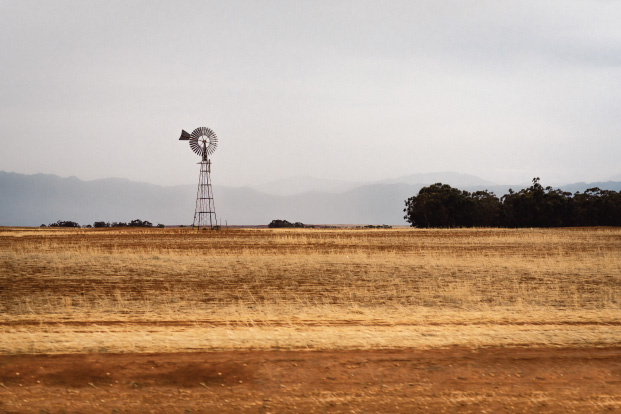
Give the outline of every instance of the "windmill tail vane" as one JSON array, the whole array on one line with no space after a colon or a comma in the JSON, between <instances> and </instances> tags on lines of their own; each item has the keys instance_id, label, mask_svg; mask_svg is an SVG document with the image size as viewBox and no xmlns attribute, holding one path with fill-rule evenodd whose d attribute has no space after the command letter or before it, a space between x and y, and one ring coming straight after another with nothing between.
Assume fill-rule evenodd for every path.
<instances>
[{"instance_id":1,"label":"windmill tail vane","mask_svg":"<svg viewBox=\"0 0 621 414\"><path fill-rule=\"evenodd\" d=\"M193 152L194 152L202 158L198 185L193 227L204 227L208 226L212 228L217 225L217 222L210 175L211 171L211 161L207 158L217 149L218 139L214 131L206 127L198 127L191 134L184 130L182 130L179 140L187 140Z\"/></svg>"}]
</instances>

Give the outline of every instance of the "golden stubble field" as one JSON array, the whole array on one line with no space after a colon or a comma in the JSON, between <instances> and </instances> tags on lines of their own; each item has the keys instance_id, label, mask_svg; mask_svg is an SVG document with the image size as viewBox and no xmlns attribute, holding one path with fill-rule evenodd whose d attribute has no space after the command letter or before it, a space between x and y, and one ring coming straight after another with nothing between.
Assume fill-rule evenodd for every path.
<instances>
[{"instance_id":1,"label":"golden stubble field","mask_svg":"<svg viewBox=\"0 0 621 414\"><path fill-rule=\"evenodd\" d=\"M34 229L4 228L0 230L0 304L1 325L0 353L23 353L192 351L222 349L336 349L508 345L619 345L621 341L621 229L430 230L260 230L194 231L187 229Z\"/></svg>"},{"instance_id":2,"label":"golden stubble field","mask_svg":"<svg viewBox=\"0 0 621 414\"><path fill-rule=\"evenodd\" d=\"M365 230L361 229L233 229L209 232L186 229L106 229L0 228L0 353L6 356L4 365L43 356L143 355L200 355L260 355L304 355L333 355L367 355L367 364L379 352L441 352L452 349L468 353L544 349L583 352L581 361L602 350L618 365L621 342L621 229L606 228L548 229ZM430 407L478 411L486 402L465 394L448 396L437 391ZM582 407L621 408L621 394L607 392ZM314 396L309 401L325 401L325 405L301 405L305 410L344 411L353 405ZM267 413L269 404L256 405L249 396L248 406L229 404L232 409ZM20 382L6 373L0 392L13 392ZM202 381L185 378L176 384L191 384L211 393L205 373ZM106 375L84 376L84 381L95 394L100 387L92 379L105 382ZM609 383L621 384L621 365L606 374ZM399 411L397 399L395 405L377 405L376 410ZM253 365L250 358L247 363L231 370L242 379L244 367ZM468 377L456 371L453 381ZM531 395L515 403L535 401ZM436 407L433 402L450 401ZM364 407L375 407L371 400Z\"/></svg>"}]
</instances>

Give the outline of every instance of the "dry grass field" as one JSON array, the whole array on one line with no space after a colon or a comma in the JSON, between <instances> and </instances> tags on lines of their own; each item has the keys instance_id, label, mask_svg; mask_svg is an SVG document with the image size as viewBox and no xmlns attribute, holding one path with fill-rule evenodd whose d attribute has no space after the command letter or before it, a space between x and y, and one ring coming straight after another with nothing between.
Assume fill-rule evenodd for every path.
<instances>
[{"instance_id":1,"label":"dry grass field","mask_svg":"<svg viewBox=\"0 0 621 414\"><path fill-rule=\"evenodd\" d=\"M18 398L17 388L28 380L9 372L40 358L96 358L101 367L124 355L173 355L193 366L201 363L190 356L210 359L247 361L228 368L229 380L240 377L239 382L219 384L226 390L258 383L261 376L279 384L275 391L248 391L243 398L225 398L209 385L206 371L173 383L177 387L198 387L205 397L233 411L261 412L294 410L292 400L280 404L271 399L290 374L310 378L325 358L359 367L358 355L377 369L389 354L394 384L372 369L363 370L369 382L355 383L337 395L310 394L298 401L302 411L341 412L425 410L425 405L414 406L406 391L413 392L433 411L478 412L491 406L512 413L511 406L548 412L621 410L621 229L604 228L550 229L367 230L363 229L242 229L215 231L193 231L189 229L116 229L0 228L0 379L0 393ZM533 383L521 390L513 382L508 395L487 390L498 382L480 383L471 380L479 364L483 378L502 354L510 366L510 353L541 356L542 350L582 356L559 360L566 369L574 362L587 371L572 370L578 382L603 386L573 399L557 390ZM421 361L430 356L456 386L440 390L410 376L395 354ZM58 374L56 387L82 386L81 392L97 393L114 374ZM588 375L588 364L605 354L606 368ZM489 358L463 367L457 362L474 352ZM40 389L39 408L50 402L34 375L31 390ZM153 384L134 372L128 374L126 384ZM539 369L561 370L549 358L532 368ZM335 390L347 383L324 373L322 379L333 378L329 389ZM28 411L14 401L0 410ZM370 386L366 395L361 384L372 384L382 377L381 387ZM64 397L77 407L86 397ZM283 368L283 354L298 362ZM282 374L257 373L265 365ZM303 365L310 355L318 361L313 367ZM107 403L100 412L122 408ZM153 407L162 407L160 399L152 398ZM532 378L550 378L540 372ZM258 363L255 373L245 372ZM254 360L262 354L263 366ZM177 378L167 370L164 377Z\"/></svg>"}]
</instances>

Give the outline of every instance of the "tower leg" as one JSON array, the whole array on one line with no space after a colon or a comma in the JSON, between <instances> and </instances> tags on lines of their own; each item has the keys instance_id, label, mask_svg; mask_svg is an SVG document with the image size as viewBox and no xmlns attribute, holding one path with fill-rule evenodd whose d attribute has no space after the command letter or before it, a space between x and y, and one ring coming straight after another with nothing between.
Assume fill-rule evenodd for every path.
<instances>
[{"instance_id":1,"label":"tower leg","mask_svg":"<svg viewBox=\"0 0 621 414\"><path fill-rule=\"evenodd\" d=\"M211 230L217 223L213 193L210 177L211 161L209 160L204 160L199 164L201 165L197 193L196 205L194 217L193 227L205 227L209 226Z\"/></svg>"}]
</instances>

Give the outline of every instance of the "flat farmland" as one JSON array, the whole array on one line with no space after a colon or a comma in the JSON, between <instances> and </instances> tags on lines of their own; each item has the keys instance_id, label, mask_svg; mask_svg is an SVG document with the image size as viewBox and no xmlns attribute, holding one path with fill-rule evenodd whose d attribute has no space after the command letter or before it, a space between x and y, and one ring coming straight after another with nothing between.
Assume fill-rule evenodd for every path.
<instances>
[{"instance_id":1,"label":"flat farmland","mask_svg":"<svg viewBox=\"0 0 621 414\"><path fill-rule=\"evenodd\" d=\"M241 412L483 412L537 411L542 412L605 412L621 408L621 228L424 230L420 229L233 229L209 232L186 229L106 229L0 228L0 410L11 412L70 411Z\"/></svg>"}]
</instances>

